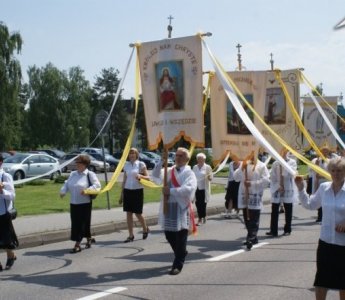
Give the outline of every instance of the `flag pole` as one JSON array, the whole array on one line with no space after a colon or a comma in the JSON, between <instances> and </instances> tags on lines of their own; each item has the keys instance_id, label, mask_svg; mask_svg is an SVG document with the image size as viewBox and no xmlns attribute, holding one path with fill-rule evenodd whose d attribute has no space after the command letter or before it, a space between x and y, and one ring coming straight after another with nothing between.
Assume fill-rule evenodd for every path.
<instances>
[{"instance_id":1,"label":"flag pole","mask_svg":"<svg viewBox=\"0 0 345 300\"><path fill-rule=\"evenodd\" d=\"M168 157L168 148L164 147L163 154L164 162L163 160L164 168L164 175L163 184L164 188L167 187L168 183L167 177ZM168 212L168 202L169 198L168 196L164 194L163 211L165 216Z\"/></svg>"}]
</instances>

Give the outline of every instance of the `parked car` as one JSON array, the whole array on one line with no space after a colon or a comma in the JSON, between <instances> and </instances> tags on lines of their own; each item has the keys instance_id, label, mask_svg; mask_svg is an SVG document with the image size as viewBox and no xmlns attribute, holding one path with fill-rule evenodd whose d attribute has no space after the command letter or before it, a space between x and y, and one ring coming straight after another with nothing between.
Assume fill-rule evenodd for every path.
<instances>
[{"instance_id":1,"label":"parked car","mask_svg":"<svg viewBox=\"0 0 345 300\"><path fill-rule=\"evenodd\" d=\"M47 153L49 155L58 159L60 159L65 155L67 154L63 151L56 149L41 149L37 151L41 151Z\"/></svg>"},{"instance_id":2,"label":"parked car","mask_svg":"<svg viewBox=\"0 0 345 300\"><path fill-rule=\"evenodd\" d=\"M104 172L104 162L98 160L91 155L89 154L85 154L90 157L90 164L88 168L90 171L97 172ZM65 156L60 159L60 164L62 164L67 161L68 161L82 153L77 152L73 152L73 153L66 154ZM66 166L62 167L62 172L66 172L76 170L76 165L75 161L72 161L71 163ZM107 162L106 165L106 170L109 171L110 167L110 166Z\"/></svg>"},{"instance_id":3,"label":"parked car","mask_svg":"<svg viewBox=\"0 0 345 300\"><path fill-rule=\"evenodd\" d=\"M154 168L155 166L155 160L140 152L139 155L139 160L144 162L146 166L147 169L149 170Z\"/></svg>"},{"instance_id":4,"label":"parked car","mask_svg":"<svg viewBox=\"0 0 345 300\"><path fill-rule=\"evenodd\" d=\"M12 175L14 180L18 180L23 179L28 177L32 177L42 175L54 169L58 170L49 175L49 179L53 179L61 174L59 161L53 157L49 155L45 154L33 153L18 153L5 159L3 165L4 170Z\"/></svg>"},{"instance_id":5,"label":"parked car","mask_svg":"<svg viewBox=\"0 0 345 300\"><path fill-rule=\"evenodd\" d=\"M113 172L114 172L120 160L116 158L109 154L105 154L105 160L110 166L110 171ZM100 161L104 161L103 156L103 155L99 153L95 153L91 155L96 159Z\"/></svg>"},{"instance_id":6,"label":"parked car","mask_svg":"<svg viewBox=\"0 0 345 300\"><path fill-rule=\"evenodd\" d=\"M149 157L141 152L139 152L139 160L144 162L148 170L151 169L153 169L155 165L155 160ZM119 152L115 152L113 156L116 158L121 159L122 155L122 153L120 150Z\"/></svg>"},{"instance_id":7,"label":"parked car","mask_svg":"<svg viewBox=\"0 0 345 300\"><path fill-rule=\"evenodd\" d=\"M158 154L154 152L148 151L143 151L142 153L155 160L155 163L157 163L161 160L161 156ZM170 167L174 165L174 161L170 158L168 156L168 167Z\"/></svg>"},{"instance_id":8,"label":"parked car","mask_svg":"<svg viewBox=\"0 0 345 300\"><path fill-rule=\"evenodd\" d=\"M102 154L102 150L101 148L89 147L83 147L79 148L80 153L81 152L85 152L92 155L95 154ZM109 154L109 153L108 149L104 148L104 152L105 154Z\"/></svg>"},{"instance_id":9,"label":"parked car","mask_svg":"<svg viewBox=\"0 0 345 300\"><path fill-rule=\"evenodd\" d=\"M168 159L170 159L174 162L173 163L175 162L175 158L176 152L168 152Z\"/></svg>"}]
</instances>

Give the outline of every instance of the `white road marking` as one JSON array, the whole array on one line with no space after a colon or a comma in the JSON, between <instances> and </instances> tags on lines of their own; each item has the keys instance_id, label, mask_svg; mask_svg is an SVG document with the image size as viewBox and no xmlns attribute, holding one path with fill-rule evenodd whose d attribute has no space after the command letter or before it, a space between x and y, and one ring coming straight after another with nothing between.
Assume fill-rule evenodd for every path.
<instances>
[{"instance_id":1,"label":"white road marking","mask_svg":"<svg viewBox=\"0 0 345 300\"><path fill-rule=\"evenodd\" d=\"M226 258L239 254L243 253L248 251L249 250L241 249L239 250L238 250L226 253L225 254L214 257L205 260L210 262L219 261ZM268 244L270 243L264 242L263 243L259 243L255 245L253 245L253 248L258 248Z\"/></svg>"},{"instance_id":2,"label":"white road marking","mask_svg":"<svg viewBox=\"0 0 345 300\"><path fill-rule=\"evenodd\" d=\"M114 288L107 290L103 292L96 293L88 296L76 299L77 300L93 300L97 299L114 294L118 293L122 291L127 290L127 288L123 287L118 287Z\"/></svg>"}]
</instances>

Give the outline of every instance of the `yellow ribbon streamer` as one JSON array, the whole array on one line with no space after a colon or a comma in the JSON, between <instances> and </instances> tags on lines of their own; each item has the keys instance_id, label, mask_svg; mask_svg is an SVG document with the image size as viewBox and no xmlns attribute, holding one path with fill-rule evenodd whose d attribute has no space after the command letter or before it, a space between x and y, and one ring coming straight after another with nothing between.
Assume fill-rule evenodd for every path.
<instances>
[{"instance_id":1,"label":"yellow ribbon streamer","mask_svg":"<svg viewBox=\"0 0 345 300\"><path fill-rule=\"evenodd\" d=\"M136 71L135 84L135 110L131 128L130 133L128 138L121 158L111 179L108 183L101 191L97 191L88 189L84 190L85 194L100 194L104 193L108 191L113 187L117 180L125 164L126 160L127 159L134 135L135 131L135 123L137 114L138 106L139 93L140 79L139 63L138 54L138 49L139 45L136 45L137 51Z\"/></svg>"}]
</instances>

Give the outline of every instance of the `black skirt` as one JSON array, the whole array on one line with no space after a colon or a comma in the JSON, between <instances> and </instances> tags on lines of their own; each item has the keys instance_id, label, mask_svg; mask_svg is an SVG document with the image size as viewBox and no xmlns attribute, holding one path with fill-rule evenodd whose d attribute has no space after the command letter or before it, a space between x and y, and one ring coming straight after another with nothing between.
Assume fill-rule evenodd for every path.
<instances>
[{"instance_id":1,"label":"black skirt","mask_svg":"<svg viewBox=\"0 0 345 300\"><path fill-rule=\"evenodd\" d=\"M13 225L11 218L11 216L7 213L8 214L0 215L0 248L3 249L14 249L19 246L19 244Z\"/></svg>"},{"instance_id":2,"label":"black skirt","mask_svg":"<svg viewBox=\"0 0 345 300\"><path fill-rule=\"evenodd\" d=\"M319 243L317 251L317 270L314 283L314 286L322 287L330 289L345 290L345 246L341 246L327 243L319 239Z\"/></svg>"},{"instance_id":3,"label":"black skirt","mask_svg":"<svg viewBox=\"0 0 345 300\"><path fill-rule=\"evenodd\" d=\"M87 238L91 238L91 218L92 204L92 200L90 203L80 204L70 204L71 224L71 239L72 241L81 242L84 237Z\"/></svg>"},{"instance_id":4,"label":"black skirt","mask_svg":"<svg viewBox=\"0 0 345 300\"><path fill-rule=\"evenodd\" d=\"M143 208L143 202L144 198L143 189L136 189L132 190L128 189L124 189L123 194L123 211L128 212L130 212L138 214L142 214Z\"/></svg>"},{"instance_id":5,"label":"black skirt","mask_svg":"<svg viewBox=\"0 0 345 300\"><path fill-rule=\"evenodd\" d=\"M240 182L233 181L229 181L225 197L226 202L225 204L226 208L227 208L230 201L232 201L232 208L234 209L238 209L238 194Z\"/></svg>"}]
</instances>

